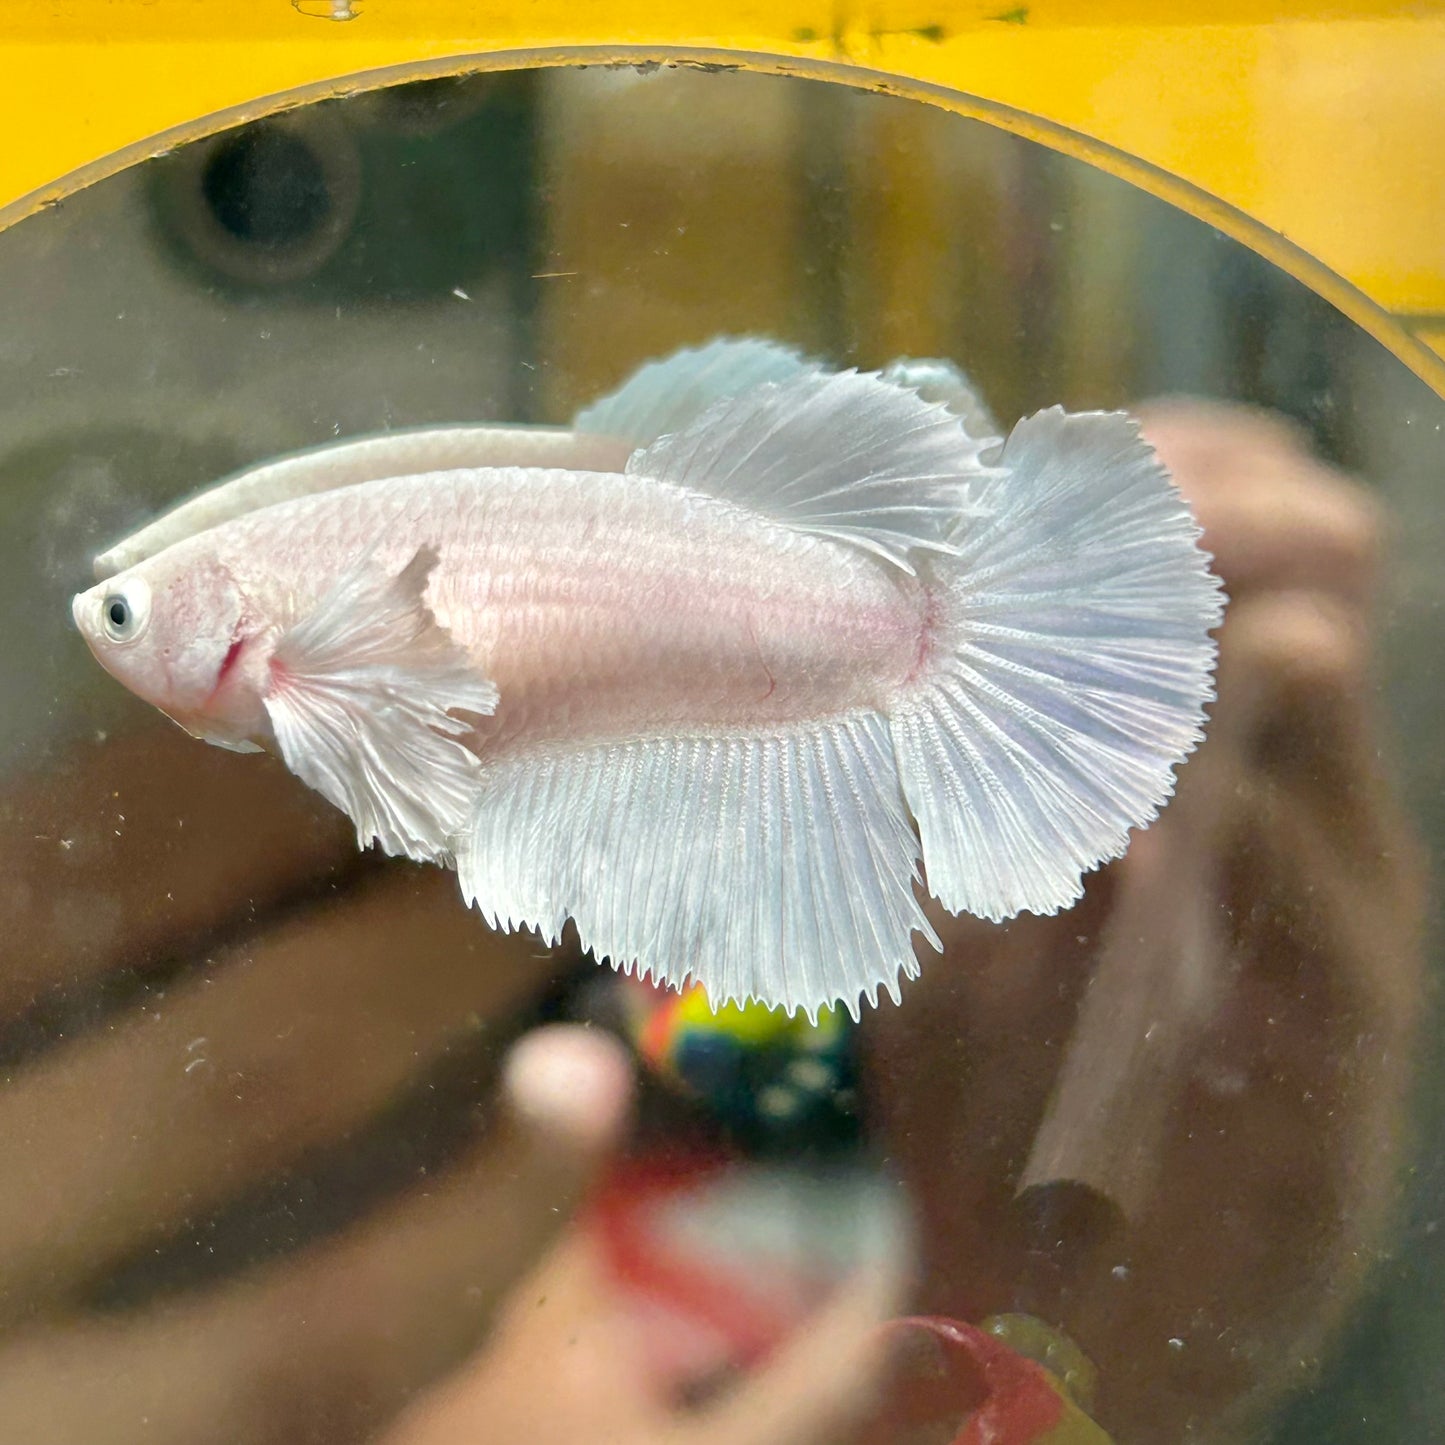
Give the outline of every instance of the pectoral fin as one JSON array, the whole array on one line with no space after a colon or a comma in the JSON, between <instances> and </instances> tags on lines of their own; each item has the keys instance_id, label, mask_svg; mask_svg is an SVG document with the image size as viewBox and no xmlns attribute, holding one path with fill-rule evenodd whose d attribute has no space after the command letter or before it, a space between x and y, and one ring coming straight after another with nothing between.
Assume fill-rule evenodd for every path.
<instances>
[{"instance_id":1,"label":"pectoral fin","mask_svg":"<svg viewBox=\"0 0 1445 1445\"><path fill-rule=\"evenodd\" d=\"M464 827L475 791L479 762L461 741L472 725L457 714L490 715L497 703L497 689L437 622L424 600L427 579L437 560L436 550L427 546L399 574L388 576L370 556L343 576L314 609L283 637L272 660L272 681L264 701L283 758L292 771L352 817L361 847L377 842L384 852L424 861L450 862L450 838Z\"/></svg>"}]
</instances>

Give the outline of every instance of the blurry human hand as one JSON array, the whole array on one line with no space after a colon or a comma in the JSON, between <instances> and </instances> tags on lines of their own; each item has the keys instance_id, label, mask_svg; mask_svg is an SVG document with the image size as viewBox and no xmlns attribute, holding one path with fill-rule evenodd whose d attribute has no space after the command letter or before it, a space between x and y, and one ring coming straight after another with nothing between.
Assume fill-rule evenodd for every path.
<instances>
[{"instance_id":1,"label":"blurry human hand","mask_svg":"<svg viewBox=\"0 0 1445 1445\"><path fill-rule=\"evenodd\" d=\"M870 1075L886 1145L923 1215L925 1307L968 1318L1026 1308L1065 1327L1100 1367L1100 1422L1128 1441L1176 1440L1187 1423L1203 1438L1231 1439L1305 1372L1354 1298L1386 1224L1420 994L1421 873L1416 845L1387 780L1371 665L1371 595L1382 552L1380 511L1358 486L1312 457L1286 423L1238 408L1174 402L1145 409L1145 429L1194 506L1232 601L1220 637L1219 693L1202 747L1181 771L1178 795L1120 863L1093 877L1079 906L1055 918L1022 917L999 929L973 920L938 919L948 950L894 1008L867 1021Z\"/></svg>"},{"instance_id":2,"label":"blurry human hand","mask_svg":"<svg viewBox=\"0 0 1445 1445\"><path fill-rule=\"evenodd\" d=\"M0 1435L32 1445L60 1442L338 1442L362 1439L487 1335L504 1298L565 1227L575 1203L624 1130L630 1092L628 1065L616 1044L571 1028L529 1034L489 1088L515 1016L554 980L556 969L525 937L494 937L461 904L449 875L402 865L380 868L358 857L348 832L276 766L207 749L166 726L88 749L8 799L0 1002L10 1021L0 1040L10 1057L0 1107ZM460 1067L486 1127L433 1174L422 1158L364 1213L307 1247L282 1253L293 1210L327 1189L324 1161ZM278 1238L251 1241L265 1261L230 1260L230 1272L197 1282L219 1219L267 1215ZM105 1307L104 1293L161 1251L181 1258L189 1289L130 1289L126 1308ZM100 1008L135 967L153 979L130 1008ZM383 1153L405 1155L416 1142L393 1132Z\"/></svg>"},{"instance_id":3,"label":"blurry human hand","mask_svg":"<svg viewBox=\"0 0 1445 1445\"><path fill-rule=\"evenodd\" d=\"M882 1387L888 1345L880 1327L900 1303L898 1275L876 1266L843 1285L758 1371L703 1405L686 1408L661 1397L638 1348L639 1336L621 1305L593 1243L581 1235L568 1238L517 1291L491 1346L444 1384L422 1399L380 1445L469 1445L482 1440L521 1445L615 1445L844 1445Z\"/></svg>"}]
</instances>

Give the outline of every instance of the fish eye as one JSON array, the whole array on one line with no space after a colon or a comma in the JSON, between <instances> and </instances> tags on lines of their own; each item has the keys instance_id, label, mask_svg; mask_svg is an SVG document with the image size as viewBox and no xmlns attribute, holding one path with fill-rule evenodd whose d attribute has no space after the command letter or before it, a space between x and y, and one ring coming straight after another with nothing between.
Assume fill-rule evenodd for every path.
<instances>
[{"instance_id":1,"label":"fish eye","mask_svg":"<svg viewBox=\"0 0 1445 1445\"><path fill-rule=\"evenodd\" d=\"M137 578L124 589L106 593L101 602L101 621L107 635L112 641L120 643L134 640L143 629L148 618L149 588Z\"/></svg>"}]
</instances>

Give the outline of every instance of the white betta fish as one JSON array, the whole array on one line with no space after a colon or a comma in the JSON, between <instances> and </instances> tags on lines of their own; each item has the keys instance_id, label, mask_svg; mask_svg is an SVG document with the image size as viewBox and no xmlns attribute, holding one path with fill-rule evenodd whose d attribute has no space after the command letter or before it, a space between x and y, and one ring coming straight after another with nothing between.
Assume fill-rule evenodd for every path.
<instances>
[{"instance_id":1,"label":"white betta fish","mask_svg":"<svg viewBox=\"0 0 1445 1445\"><path fill-rule=\"evenodd\" d=\"M116 678L199 737L228 747L268 748L354 820L360 844L457 868L463 893L495 927L535 927L555 941L570 918L595 954L668 983L697 979L715 1002L753 999L810 1014L839 999L851 1009L917 971L912 934L938 945L914 892L921 877L946 908L1000 921L1024 910L1050 914L1080 897L1084 872L1117 855L1172 791L1172 771L1200 738L1223 599L1185 503L1127 415L1049 410L1019 422L1006 442L970 436L958 413L983 416L965 381L944 364L899 364L885 374L836 373L760 341L724 341L651 365L564 431L453 427L343 444L256 469L181 507L97 560L102 582L74 599L74 616L95 655Z\"/></svg>"}]
</instances>

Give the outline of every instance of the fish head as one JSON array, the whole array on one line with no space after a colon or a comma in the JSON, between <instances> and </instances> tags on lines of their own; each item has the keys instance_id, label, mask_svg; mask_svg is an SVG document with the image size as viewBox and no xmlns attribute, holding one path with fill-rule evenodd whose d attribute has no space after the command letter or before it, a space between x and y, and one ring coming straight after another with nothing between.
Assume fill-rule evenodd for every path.
<instances>
[{"instance_id":1,"label":"fish head","mask_svg":"<svg viewBox=\"0 0 1445 1445\"><path fill-rule=\"evenodd\" d=\"M257 624L245 590L222 560L181 545L101 582L74 597L71 610L77 627L100 664L130 691L167 714L193 735L225 747L252 751L254 739L270 736L258 680L265 672L266 628Z\"/></svg>"}]
</instances>

